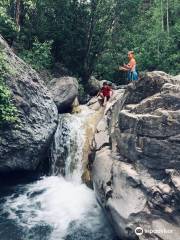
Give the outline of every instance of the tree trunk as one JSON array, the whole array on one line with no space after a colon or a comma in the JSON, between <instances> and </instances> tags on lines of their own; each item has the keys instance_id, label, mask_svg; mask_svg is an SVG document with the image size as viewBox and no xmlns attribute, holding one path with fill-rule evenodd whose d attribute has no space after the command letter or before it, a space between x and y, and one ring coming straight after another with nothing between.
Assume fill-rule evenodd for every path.
<instances>
[{"instance_id":1,"label":"tree trunk","mask_svg":"<svg viewBox=\"0 0 180 240\"><path fill-rule=\"evenodd\" d=\"M169 0L167 0L167 32L169 36Z\"/></svg>"},{"instance_id":2,"label":"tree trunk","mask_svg":"<svg viewBox=\"0 0 180 240\"><path fill-rule=\"evenodd\" d=\"M90 53L92 42L94 31L94 30L96 23L96 9L99 1L93 0L91 3L91 13L89 26L87 31L86 48L85 52L84 63L83 70L82 79L85 84L87 83L91 74L90 65Z\"/></svg>"},{"instance_id":3,"label":"tree trunk","mask_svg":"<svg viewBox=\"0 0 180 240\"><path fill-rule=\"evenodd\" d=\"M157 49L157 55L158 63L159 65L160 59L160 43L158 38L158 42L157 46L158 44Z\"/></svg>"},{"instance_id":4,"label":"tree trunk","mask_svg":"<svg viewBox=\"0 0 180 240\"><path fill-rule=\"evenodd\" d=\"M18 29L19 32L20 30L20 14L21 0L16 0L15 15L15 19Z\"/></svg>"},{"instance_id":5,"label":"tree trunk","mask_svg":"<svg viewBox=\"0 0 180 240\"><path fill-rule=\"evenodd\" d=\"M164 31L164 20L163 7L163 0L161 0L161 21L162 31Z\"/></svg>"}]
</instances>

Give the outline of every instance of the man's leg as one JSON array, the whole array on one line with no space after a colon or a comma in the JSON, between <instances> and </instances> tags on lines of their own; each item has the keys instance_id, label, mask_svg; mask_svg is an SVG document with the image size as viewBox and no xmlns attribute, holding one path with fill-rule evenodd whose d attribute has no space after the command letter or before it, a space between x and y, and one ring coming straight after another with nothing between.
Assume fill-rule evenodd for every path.
<instances>
[{"instance_id":1,"label":"man's leg","mask_svg":"<svg viewBox=\"0 0 180 240\"><path fill-rule=\"evenodd\" d=\"M104 97L103 93L101 93L98 95L102 98L104 98Z\"/></svg>"},{"instance_id":2,"label":"man's leg","mask_svg":"<svg viewBox=\"0 0 180 240\"><path fill-rule=\"evenodd\" d=\"M103 106L106 106L107 100L107 96L104 97Z\"/></svg>"}]
</instances>

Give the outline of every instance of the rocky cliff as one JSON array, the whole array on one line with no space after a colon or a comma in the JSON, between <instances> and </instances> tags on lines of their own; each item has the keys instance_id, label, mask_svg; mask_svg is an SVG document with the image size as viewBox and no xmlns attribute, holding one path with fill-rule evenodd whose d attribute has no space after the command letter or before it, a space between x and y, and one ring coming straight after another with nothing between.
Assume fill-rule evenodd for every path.
<instances>
[{"instance_id":1,"label":"rocky cliff","mask_svg":"<svg viewBox=\"0 0 180 240\"><path fill-rule=\"evenodd\" d=\"M5 80L8 87L12 94L12 99L18 111L19 123L12 126L5 127L0 129L0 172L4 172L20 170L36 170L41 161L47 159L47 151L49 144L57 125L57 109L52 99L50 94L42 81L34 70L15 55L0 35L0 46L4 53L7 64L10 70Z\"/></svg>"},{"instance_id":2,"label":"rocky cliff","mask_svg":"<svg viewBox=\"0 0 180 240\"><path fill-rule=\"evenodd\" d=\"M161 239L166 240L179 239L180 231L178 227L180 223L180 120L180 80L179 76L175 77L170 76L162 72L147 73L139 82L129 84L126 90L121 90L119 97L106 111L103 118L98 125L95 137L95 149L96 155L92 172L94 186L98 200L105 210L111 221L118 235L122 239Z\"/></svg>"}]
</instances>

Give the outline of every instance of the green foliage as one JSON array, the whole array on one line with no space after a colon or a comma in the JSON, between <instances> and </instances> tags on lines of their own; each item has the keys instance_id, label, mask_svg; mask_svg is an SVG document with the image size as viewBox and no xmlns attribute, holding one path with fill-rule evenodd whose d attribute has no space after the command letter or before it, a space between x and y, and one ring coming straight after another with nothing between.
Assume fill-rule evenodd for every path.
<instances>
[{"instance_id":1,"label":"green foliage","mask_svg":"<svg viewBox=\"0 0 180 240\"><path fill-rule=\"evenodd\" d=\"M95 72L104 76L103 78L111 79L117 71L118 66L128 61L127 57L127 53L130 49L135 51L139 71L150 70L148 71L158 70L173 74L178 74L180 67L180 53L179 49L180 21L179 17L180 9L180 5L178 0L162 0L156 1L134 0L121 1L117 0L116 13L116 18L114 22L114 29L112 33L112 37L110 41L106 43L106 50L101 55L96 65ZM168 10L169 18L167 18L167 12ZM167 10L167 1L169 5ZM162 8L160 7L162 2Z\"/></svg>"},{"instance_id":2,"label":"green foliage","mask_svg":"<svg viewBox=\"0 0 180 240\"><path fill-rule=\"evenodd\" d=\"M20 53L20 57L26 62L30 64L33 68L39 71L39 70L46 69L50 68L52 63L52 57L51 53L52 41L46 41L43 43L41 43L36 39L31 50L24 50Z\"/></svg>"},{"instance_id":3,"label":"green foliage","mask_svg":"<svg viewBox=\"0 0 180 240\"><path fill-rule=\"evenodd\" d=\"M8 12L8 8L9 6L8 1L4 1L4 5L3 2L3 0L0 4L0 33L8 39L12 38L16 36L18 29L17 31L17 27L12 17L10 16L9 16Z\"/></svg>"},{"instance_id":4,"label":"green foliage","mask_svg":"<svg viewBox=\"0 0 180 240\"><path fill-rule=\"evenodd\" d=\"M180 7L179 0L93 0L25 0L21 0L20 9L17 9L17 1L6 0L2 0L0 4L0 29L4 36L15 48L25 60L38 70L51 67L52 59L62 64L71 72L75 75L81 77L84 83L92 73L102 78L112 80L114 76L118 76L118 66L128 61L127 56L128 50L135 50L139 71L150 70L160 70L175 74L179 73L180 54L179 49L180 45L179 41L180 29ZM53 41L49 43L49 38ZM19 20L17 24L17 15Z\"/></svg>"},{"instance_id":5,"label":"green foliage","mask_svg":"<svg viewBox=\"0 0 180 240\"><path fill-rule=\"evenodd\" d=\"M7 64L5 60L5 56L0 49L0 126L5 125L3 124L8 124L17 122L18 119L17 114L17 110L13 103L12 102L12 97L10 91L6 86L4 82L6 75L9 70Z\"/></svg>"}]
</instances>

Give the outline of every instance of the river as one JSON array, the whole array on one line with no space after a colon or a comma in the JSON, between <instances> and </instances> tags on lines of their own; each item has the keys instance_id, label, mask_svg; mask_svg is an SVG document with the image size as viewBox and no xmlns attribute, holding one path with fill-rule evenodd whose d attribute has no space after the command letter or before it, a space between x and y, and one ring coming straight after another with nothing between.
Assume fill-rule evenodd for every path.
<instances>
[{"instance_id":1,"label":"river","mask_svg":"<svg viewBox=\"0 0 180 240\"><path fill-rule=\"evenodd\" d=\"M116 238L114 233L101 208L97 202L94 192L81 182L82 168L82 155L84 140L84 135L83 126L86 120L87 114L93 114L89 111L85 111L75 115L68 114L60 115L59 119L59 123L51 149L51 175L42 177L38 179L27 182L23 184L17 184L1 187L0 202L0 240L115 240Z\"/></svg>"}]
</instances>

